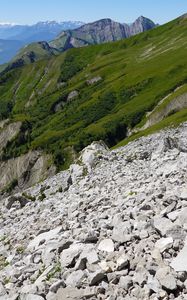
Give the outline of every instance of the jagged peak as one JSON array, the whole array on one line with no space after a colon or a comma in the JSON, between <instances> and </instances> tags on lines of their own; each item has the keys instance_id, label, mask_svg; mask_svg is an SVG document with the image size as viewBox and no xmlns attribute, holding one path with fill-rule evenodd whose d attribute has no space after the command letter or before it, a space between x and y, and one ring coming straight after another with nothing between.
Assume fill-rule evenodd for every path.
<instances>
[{"instance_id":1,"label":"jagged peak","mask_svg":"<svg viewBox=\"0 0 187 300\"><path fill-rule=\"evenodd\" d=\"M183 14L180 18L181 19L187 19L187 13Z\"/></svg>"},{"instance_id":2,"label":"jagged peak","mask_svg":"<svg viewBox=\"0 0 187 300\"><path fill-rule=\"evenodd\" d=\"M116 23L118 23L109 18L102 18L104 19L100 19L96 21L85 24L82 26L80 27L95 25L96 24L103 23L107 24Z\"/></svg>"},{"instance_id":3,"label":"jagged peak","mask_svg":"<svg viewBox=\"0 0 187 300\"><path fill-rule=\"evenodd\" d=\"M150 22L154 24L155 24L151 19L141 15L141 16L138 17L135 22L138 21L143 22L141 23L146 22Z\"/></svg>"}]
</instances>

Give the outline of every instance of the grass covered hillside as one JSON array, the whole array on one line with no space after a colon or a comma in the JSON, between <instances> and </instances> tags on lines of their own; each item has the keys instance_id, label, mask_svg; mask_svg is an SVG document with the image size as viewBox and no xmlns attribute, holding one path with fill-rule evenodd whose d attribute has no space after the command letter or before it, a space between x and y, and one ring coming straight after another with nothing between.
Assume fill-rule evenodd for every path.
<instances>
[{"instance_id":1,"label":"grass covered hillside","mask_svg":"<svg viewBox=\"0 0 187 300\"><path fill-rule=\"evenodd\" d=\"M179 93L179 89L182 88L182 93L187 93L187 17L184 16L167 24L128 39L117 42L68 50L67 52L18 68L0 74L0 120L9 118L10 122L22 121L22 127L20 133L9 142L3 151L2 159L6 160L26 152L30 149L42 149L53 154L54 160L58 166L65 166L72 149L79 151L94 140L103 139L111 148L127 137L127 132L135 128L143 127L148 119L148 113L158 108L158 103L162 107L164 103L173 100L173 93ZM144 130L156 130L168 125L177 123L187 119L187 108L185 104L179 109L171 111L155 124ZM135 136L145 133L142 131Z\"/></svg>"}]
</instances>

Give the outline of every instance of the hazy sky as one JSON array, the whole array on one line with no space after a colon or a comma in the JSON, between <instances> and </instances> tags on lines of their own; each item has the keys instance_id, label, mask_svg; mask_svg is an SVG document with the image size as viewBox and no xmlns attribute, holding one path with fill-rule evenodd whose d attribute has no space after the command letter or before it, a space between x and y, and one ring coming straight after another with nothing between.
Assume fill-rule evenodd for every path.
<instances>
[{"instance_id":1,"label":"hazy sky","mask_svg":"<svg viewBox=\"0 0 187 300\"><path fill-rule=\"evenodd\" d=\"M107 17L117 21L130 23L135 20L138 16L142 15L150 18L159 24L164 23L181 15L187 12L187 0L0 0L0 22L12 22L22 24L31 24L39 21L54 20L60 21L69 20L78 20L87 22L96 20Z\"/></svg>"}]
</instances>

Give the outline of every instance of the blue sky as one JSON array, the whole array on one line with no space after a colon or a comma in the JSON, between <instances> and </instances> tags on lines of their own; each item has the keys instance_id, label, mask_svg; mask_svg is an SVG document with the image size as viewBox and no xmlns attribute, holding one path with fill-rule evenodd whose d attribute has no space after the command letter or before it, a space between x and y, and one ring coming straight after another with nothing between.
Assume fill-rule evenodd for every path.
<instances>
[{"instance_id":1,"label":"blue sky","mask_svg":"<svg viewBox=\"0 0 187 300\"><path fill-rule=\"evenodd\" d=\"M67 20L78 20L88 22L108 17L114 20L128 23L134 21L138 16L143 15L152 19L161 24L177 17L187 12L187 0L0 0L0 22L12 22L22 24L31 24L39 21L52 20L62 21Z\"/></svg>"}]
</instances>

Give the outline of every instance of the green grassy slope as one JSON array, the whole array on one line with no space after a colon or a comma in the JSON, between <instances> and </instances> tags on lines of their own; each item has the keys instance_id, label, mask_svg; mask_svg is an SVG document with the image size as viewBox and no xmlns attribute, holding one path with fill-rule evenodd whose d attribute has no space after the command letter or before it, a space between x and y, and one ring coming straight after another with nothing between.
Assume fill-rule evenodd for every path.
<instances>
[{"instance_id":1,"label":"green grassy slope","mask_svg":"<svg viewBox=\"0 0 187 300\"><path fill-rule=\"evenodd\" d=\"M55 161L59 164L63 164L68 151L64 150L73 145L77 152L94 140L102 139L111 147L126 138L127 129L132 128L145 121L146 112L151 111L165 96L174 91L177 87L187 83L187 61L186 57L187 39L187 18L180 18L167 24L154 29L150 31L122 41L112 43L69 50L61 55L40 61L30 65L12 70L0 76L0 119L9 117L13 120L23 120L25 125L23 132L28 135L20 140L20 136L10 143L4 153L4 159L18 155L30 149L41 148L54 154ZM156 126L161 128L172 123L178 123L178 120L187 120L187 110L171 116ZM99 75L103 79L94 84L90 85L86 81ZM68 94L74 90L78 91L78 96L68 102Z\"/></svg>"}]
</instances>

